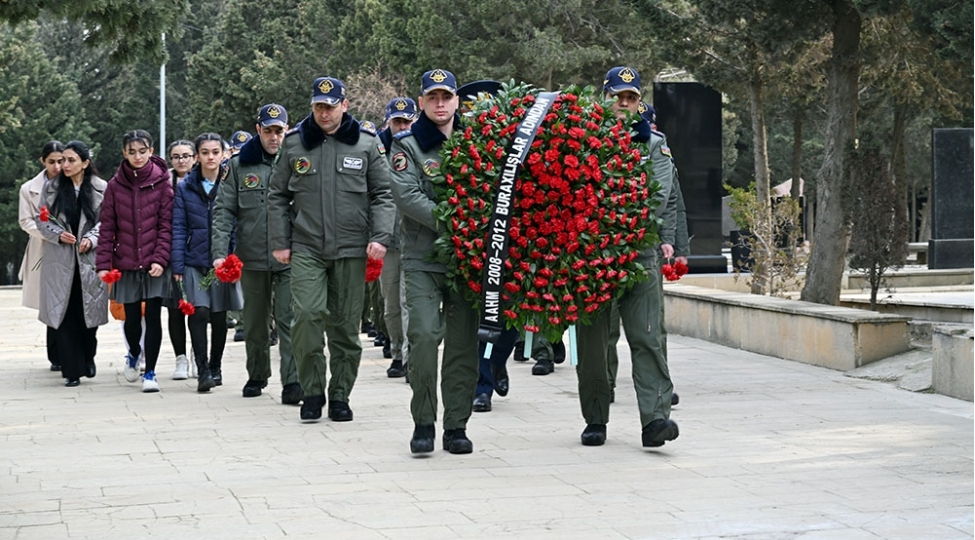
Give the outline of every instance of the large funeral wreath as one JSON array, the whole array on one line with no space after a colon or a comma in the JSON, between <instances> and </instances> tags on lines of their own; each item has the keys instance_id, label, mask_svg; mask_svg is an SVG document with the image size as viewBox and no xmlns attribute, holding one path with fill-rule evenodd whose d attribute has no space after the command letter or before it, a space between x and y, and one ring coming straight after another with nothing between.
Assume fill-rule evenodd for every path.
<instances>
[{"instance_id":1,"label":"large funeral wreath","mask_svg":"<svg viewBox=\"0 0 975 540\"><path fill-rule=\"evenodd\" d=\"M646 279L646 269L635 260L641 252L658 242L655 193L660 189L647 172L651 165L640 155L645 146L633 142L627 125L617 119L594 88L569 87L560 93L541 124L515 184L503 285L503 314L508 326L546 335L549 339L558 340L569 325L587 323L590 316L635 282ZM540 91L525 84L512 84L505 84L494 98L483 95L463 117L463 129L456 130L443 147L444 159L438 175L433 179L437 193L436 216L443 232L437 243L437 257L448 265L448 278L480 308L483 269L486 263L485 244L506 148Z\"/></svg>"}]
</instances>

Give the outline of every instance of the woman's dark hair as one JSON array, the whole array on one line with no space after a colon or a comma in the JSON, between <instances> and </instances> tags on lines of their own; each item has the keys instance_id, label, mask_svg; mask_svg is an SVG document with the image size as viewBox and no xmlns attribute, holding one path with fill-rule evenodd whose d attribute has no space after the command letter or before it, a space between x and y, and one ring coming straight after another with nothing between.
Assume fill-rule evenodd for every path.
<instances>
[{"instance_id":1,"label":"woman's dark hair","mask_svg":"<svg viewBox=\"0 0 975 540\"><path fill-rule=\"evenodd\" d=\"M187 146L195 150L195 146L193 142L183 139L172 141L168 146L166 153L166 157L168 160L171 156L171 153L174 148L178 146Z\"/></svg>"},{"instance_id":2,"label":"woman's dark hair","mask_svg":"<svg viewBox=\"0 0 975 540\"><path fill-rule=\"evenodd\" d=\"M79 209L83 212L89 222L94 224L98 219L98 213L94 206L94 189L90 178L97 175L89 148L85 143L75 140L64 145L63 151L70 150L74 151L82 161L90 161L83 173L83 179L78 196L76 198L73 183L62 171L59 177L57 197L51 213L62 212L67 217L69 226L73 226L79 217Z\"/></svg>"},{"instance_id":3,"label":"woman's dark hair","mask_svg":"<svg viewBox=\"0 0 975 540\"><path fill-rule=\"evenodd\" d=\"M203 133L196 137L194 145L195 150L198 154L201 146L205 142L212 141L216 141L221 144L221 148L225 148L224 145L224 141L220 135L216 133L210 132L206 132L208 133Z\"/></svg>"},{"instance_id":4,"label":"woman's dark hair","mask_svg":"<svg viewBox=\"0 0 975 540\"><path fill-rule=\"evenodd\" d=\"M153 146L153 141L151 135L146 131L141 129L137 129L126 132L123 136L123 142L122 146L123 150L130 144L136 142L143 142L147 147L152 148Z\"/></svg>"},{"instance_id":5,"label":"woman's dark hair","mask_svg":"<svg viewBox=\"0 0 975 540\"><path fill-rule=\"evenodd\" d=\"M57 152L59 153L63 151L65 147L60 141L52 140L49 141L43 146L41 154L41 159L44 160L51 154Z\"/></svg>"}]
</instances>

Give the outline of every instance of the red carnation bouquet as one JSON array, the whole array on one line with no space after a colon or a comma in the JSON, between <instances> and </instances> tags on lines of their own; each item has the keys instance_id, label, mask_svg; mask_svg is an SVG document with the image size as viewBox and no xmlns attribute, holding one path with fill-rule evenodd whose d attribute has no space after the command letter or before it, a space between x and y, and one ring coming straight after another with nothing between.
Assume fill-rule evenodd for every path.
<instances>
[{"instance_id":1,"label":"red carnation bouquet","mask_svg":"<svg viewBox=\"0 0 975 540\"><path fill-rule=\"evenodd\" d=\"M545 334L549 339L558 340L569 326L583 322L634 283L646 278L646 269L636 261L641 252L658 242L655 194L660 188L648 175L650 163L642 164L641 146L632 142L629 130L609 109L609 105L594 88L568 87L556 99L543 119L515 183L511 198L508 250L503 265L503 313L508 326ZM505 151L540 91L525 84L508 84L493 98L479 100L464 117L465 129L456 130L444 146L442 168L432 180L437 191L436 218L442 222L442 236L437 241L438 259L448 265L448 277L480 308L483 271L487 263L486 244L497 240L488 234Z\"/></svg>"},{"instance_id":2,"label":"red carnation bouquet","mask_svg":"<svg viewBox=\"0 0 975 540\"><path fill-rule=\"evenodd\" d=\"M118 281L122 278L122 273L117 269L113 269L109 271L101 278L103 282L110 285Z\"/></svg>"},{"instance_id":3,"label":"red carnation bouquet","mask_svg":"<svg viewBox=\"0 0 975 540\"><path fill-rule=\"evenodd\" d=\"M240 280L242 273L243 263L235 254L231 254L226 257L221 265L214 270L214 274L221 282L228 283L234 283Z\"/></svg>"},{"instance_id":4,"label":"red carnation bouquet","mask_svg":"<svg viewBox=\"0 0 975 540\"><path fill-rule=\"evenodd\" d=\"M366 267L365 282L370 283L376 281L381 275L384 263L383 259L368 258L367 261Z\"/></svg>"},{"instance_id":5,"label":"red carnation bouquet","mask_svg":"<svg viewBox=\"0 0 975 540\"><path fill-rule=\"evenodd\" d=\"M686 264L685 264L679 260L673 263L667 263L661 266L661 272L667 281L678 281L682 276L687 274L689 270Z\"/></svg>"},{"instance_id":6,"label":"red carnation bouquet","mask_svg":"<svg viewBox=\"0 0 975 540\"><path fill-rule=\"evenodd\" d=\"M199 287L204 290L209 289L215 278L224 283L235 283L240 280L242 274L243 262L234 254L229 254L218 267L210 269L206 275L204 275L200 282Z\"/></svg>"}]
</instances>

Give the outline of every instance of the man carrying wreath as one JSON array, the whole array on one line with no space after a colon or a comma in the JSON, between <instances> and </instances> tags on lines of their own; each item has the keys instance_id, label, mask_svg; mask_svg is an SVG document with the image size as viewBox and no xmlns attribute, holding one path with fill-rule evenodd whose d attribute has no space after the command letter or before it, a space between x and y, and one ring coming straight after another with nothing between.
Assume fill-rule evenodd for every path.
<instances>
[{"instance_id":1,"label":"man carrying wreath","mask_svg":"<svg viewBox=\"0 0 975 540\"><path fill-rule=\"evenodd\" d=\"M674 175L671 154L664 135L654 131L644 118L637 116L641 93L639 73L633 68L621 66L610 69L604 81L603 90L607 98L616 98L611 109L623 122L636 121L631 127L633 142L646 145L641 155L650 158L652 168L647 171L661 187L655 196L660 203L655 213L664 221L659 230L661 244L644 252L638 260L646 269L648 279L634 285L617 300L620 315L631 353L633 379L639 407L642 427L642 443L644 447L658 447L677 438L679 433L677 424L669 418L673 388L661 335L663 298L660 267L660 255L669 260L674 254L674 235L677 205L670 203ZM582 445L597 446L605 443L611 398L611 390L607 366L607 346L610 342L611 309L602 309L591 322L578 328L579 364L577 368L581 409L587 425L581 436Z\"/></svg>"},{"instance_id":2,"label":"man carrying wreath","mask_svg":"<svg viewBox=\"0 0 975 540\"><path fill-rule=\"evenodd\" d=\"M448 71L437 69L423 73L420 100L421 114L410 130L398 133L392 142L390 163L394 196L403 220L402 226L403 238L402 263L406 301L409 317L407 336L410 346L409 379L413 392L411 411L416 426L409 446L414 454L433 452L437 409L437 359L439 341L444 340L441 389L444 401L443 448L453 454L472 453L473 445L466 435L466 424L472 413L472 400L478 373L478 314L461 291L450 289L444 264L429 260L439 234L435 217L435 194L431 178L435 177L442 161L439 153L445 141L460 125L456 78Z\"/></svg>"}]
</instances>

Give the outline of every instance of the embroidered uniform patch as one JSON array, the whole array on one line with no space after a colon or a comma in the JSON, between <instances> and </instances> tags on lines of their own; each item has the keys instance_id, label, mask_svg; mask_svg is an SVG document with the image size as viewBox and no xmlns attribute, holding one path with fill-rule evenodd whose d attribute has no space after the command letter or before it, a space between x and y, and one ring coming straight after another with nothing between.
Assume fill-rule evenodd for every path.
<instances>
[{"instance_id":1,"label":"embroidered uniform patch","mask_svg":"<svg viewBox=\"0 0 975 540\"><path fill-rule=\"evenodd\" d=\"M661 153L666 156L671 157L673 157L671 151L668 146L664 145L662 145L660 149Z\"/></svg>"},{"instance_id":2,"label":"embroidered uniform patch","mask_svg":"<svg viewBox=\"0 0 975 540\"><path fill-rule=\"evenodd\" d=\"M398 172L403 171L407 169L407 160L406 156L404 152L400 152L392 157L392 161L393 169Z\"/></svg>"},{"instance_id":3,"label":"embroidered uniform patch","mask_svg":"<svg viewBox=\"0 0 975 540\"><path fill-rule=\"evenodd\" d=\"M436 176L438 170L440 165L436 160L432 159L428 159L424 161L422 168L426 175L431 177Z\"/></svg>"},{"instance_id":4,"label":"embroidered uniform patch","mask_svg":"<svg viewBox=\"0 0 975 540\"><path fill-rule=\"evenodd\" d=\"M363 167L363 158L347 157L343 157L343 169L361 170Z\"/></svg>"},{"instance_id":5,"label":"embroidered uniform patch","mask_svg":"<svg viewBox=\"0 0 975 540\"><path fill-rule=\"evenodd\" d=\"M258 176L254 174L249 174L244 177L243 183L246 188L254 188L259 186L260 180Z\"/></svg>"},{"instance_id":6,"label":"embroidered uniform patch","mask_svg":"<svg viewBox=\"0 0 975 540\"><path fill-rule=\"evenodd\" d=\"M385 147L382 142L377 143L377 148L380 155L385 155L386 151Z\"/></svg>"},{"instance_id":7,"label":"embroidered uniform patch","mask_svg":"<svg viewBox=\"0 0 975 540\"><path fill-rule=\"evenodd\" d=\"M294 166L295 172L299 174L307 174L311 169L311 164L309 160L305 157L301 157L295 160Z\"/></svg>"}]
</instances>

